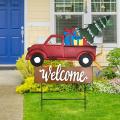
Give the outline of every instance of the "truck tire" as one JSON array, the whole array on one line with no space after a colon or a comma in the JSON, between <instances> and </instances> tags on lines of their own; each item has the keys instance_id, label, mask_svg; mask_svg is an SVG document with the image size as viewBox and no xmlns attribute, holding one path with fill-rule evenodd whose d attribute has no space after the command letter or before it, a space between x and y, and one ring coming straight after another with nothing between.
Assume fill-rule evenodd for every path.
<instances>
[{"instance_id":1,"label":"truck tire","mask_svg":"<svg viewBox=\"0 0 120 120\"><path fill-rule=\"evenodd\" d=\"M32 65L36 67L38 67L42 65L44 61L44 60L43 56L37 53L37 54L32 55L31 59L30 60Z\"/></svg>"},{"instance_id":2,"label":"truck tire","mask_svg":"<svg viewBox=\"0 0 120 120\"><path fill-rule=\"evenodd\" d=\"M82 54L79 59L79 64L83 67L87 67L91 66L91 65L93 61L92 56L88 54Z\"/></svg>"}]
</instances>

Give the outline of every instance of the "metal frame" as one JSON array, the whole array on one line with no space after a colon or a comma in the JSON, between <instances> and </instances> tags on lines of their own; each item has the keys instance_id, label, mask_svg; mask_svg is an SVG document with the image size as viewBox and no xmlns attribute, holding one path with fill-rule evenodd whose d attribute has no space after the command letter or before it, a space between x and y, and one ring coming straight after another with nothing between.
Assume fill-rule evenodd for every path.
<instances>
[{"instance_id":1,"label":"metal frame","mask_svg":"<svg viewBox=\"0 0 120 120\"><path fill-rule=\"evenodd\" d=\"M48 101L55 100L71 100L82 101L83 99L84 103L84 110L86 111L87 106L87 102L86 89L86 84L84 84L84 97L82 98L44 98L43 95L44 93L42 89L42 82L41 84L41 92L40 99L41 97L40 103L41 107L41 111L43 111L43 101L50 100Z\"/></svg>"}]
</instances>

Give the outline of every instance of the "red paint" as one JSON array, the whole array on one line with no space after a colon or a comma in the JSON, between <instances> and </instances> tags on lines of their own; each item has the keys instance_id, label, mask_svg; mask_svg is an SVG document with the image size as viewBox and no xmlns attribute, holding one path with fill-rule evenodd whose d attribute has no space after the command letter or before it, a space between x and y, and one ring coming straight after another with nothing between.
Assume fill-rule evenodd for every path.
<instances>
[{"instance_id":1,"label":"red paint","mask_svg":"<svg viewBox=\"0 0 120 120\"><path fill-rule=\"evenodd\" d=\"M79 58L82 54L86 53L90 55L91 55L91 56L93 60L94 61L96 57L96 46L92 46L90 45L86 42L85 41L83 46L65 46L64 43L64 36L62 35L50 35L47 40L46 40L44 44L38 44L32 45L29 49L28 47L28 52L26 56L26 59L29 60L31 59L32 55L36 54L37 53L41 54L44 58L46 60L54 59L57 60L79 60ZM52 45L48 44L48 42L52 37L61 38L62 40L62 44L60 45Z\"/></svg>"}]
</instances>

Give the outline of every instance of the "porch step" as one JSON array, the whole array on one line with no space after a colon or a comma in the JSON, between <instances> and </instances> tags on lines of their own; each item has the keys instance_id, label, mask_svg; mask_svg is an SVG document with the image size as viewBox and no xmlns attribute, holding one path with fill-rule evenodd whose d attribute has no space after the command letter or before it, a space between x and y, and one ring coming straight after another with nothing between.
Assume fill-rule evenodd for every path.
<instances>
[{"instance_id":1,"label":"porch step","mask_svg":"<svg viewBox=\"0 0 120 120\"><path fill-rule=\"evenodd\" d=\"M3 65L5 64L0 64L0 70L16 70L16 65L14 64L10 65L12 64L7 64Z\"/></svg>"}]
</instances>

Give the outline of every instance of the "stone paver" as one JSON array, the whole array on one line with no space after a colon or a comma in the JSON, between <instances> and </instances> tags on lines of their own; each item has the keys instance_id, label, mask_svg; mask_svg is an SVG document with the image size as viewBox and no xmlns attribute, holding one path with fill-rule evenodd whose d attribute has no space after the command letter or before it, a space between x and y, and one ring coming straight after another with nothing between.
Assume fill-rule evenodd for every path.
<instances>
[{"instance_id":1,"label":"stone paver","mask_svg":"<svg viewBox=\"0 0 120 120\"><path fill-rule=\"evenodd\" d=\"M5 71L0 70L0 120L23 120L23 96L18 94L17 95L15 91L16 85L17 85L21 83L22 79L22 78L19 72L15 70L3 70Z\"/></svg>"}]
</instances>

